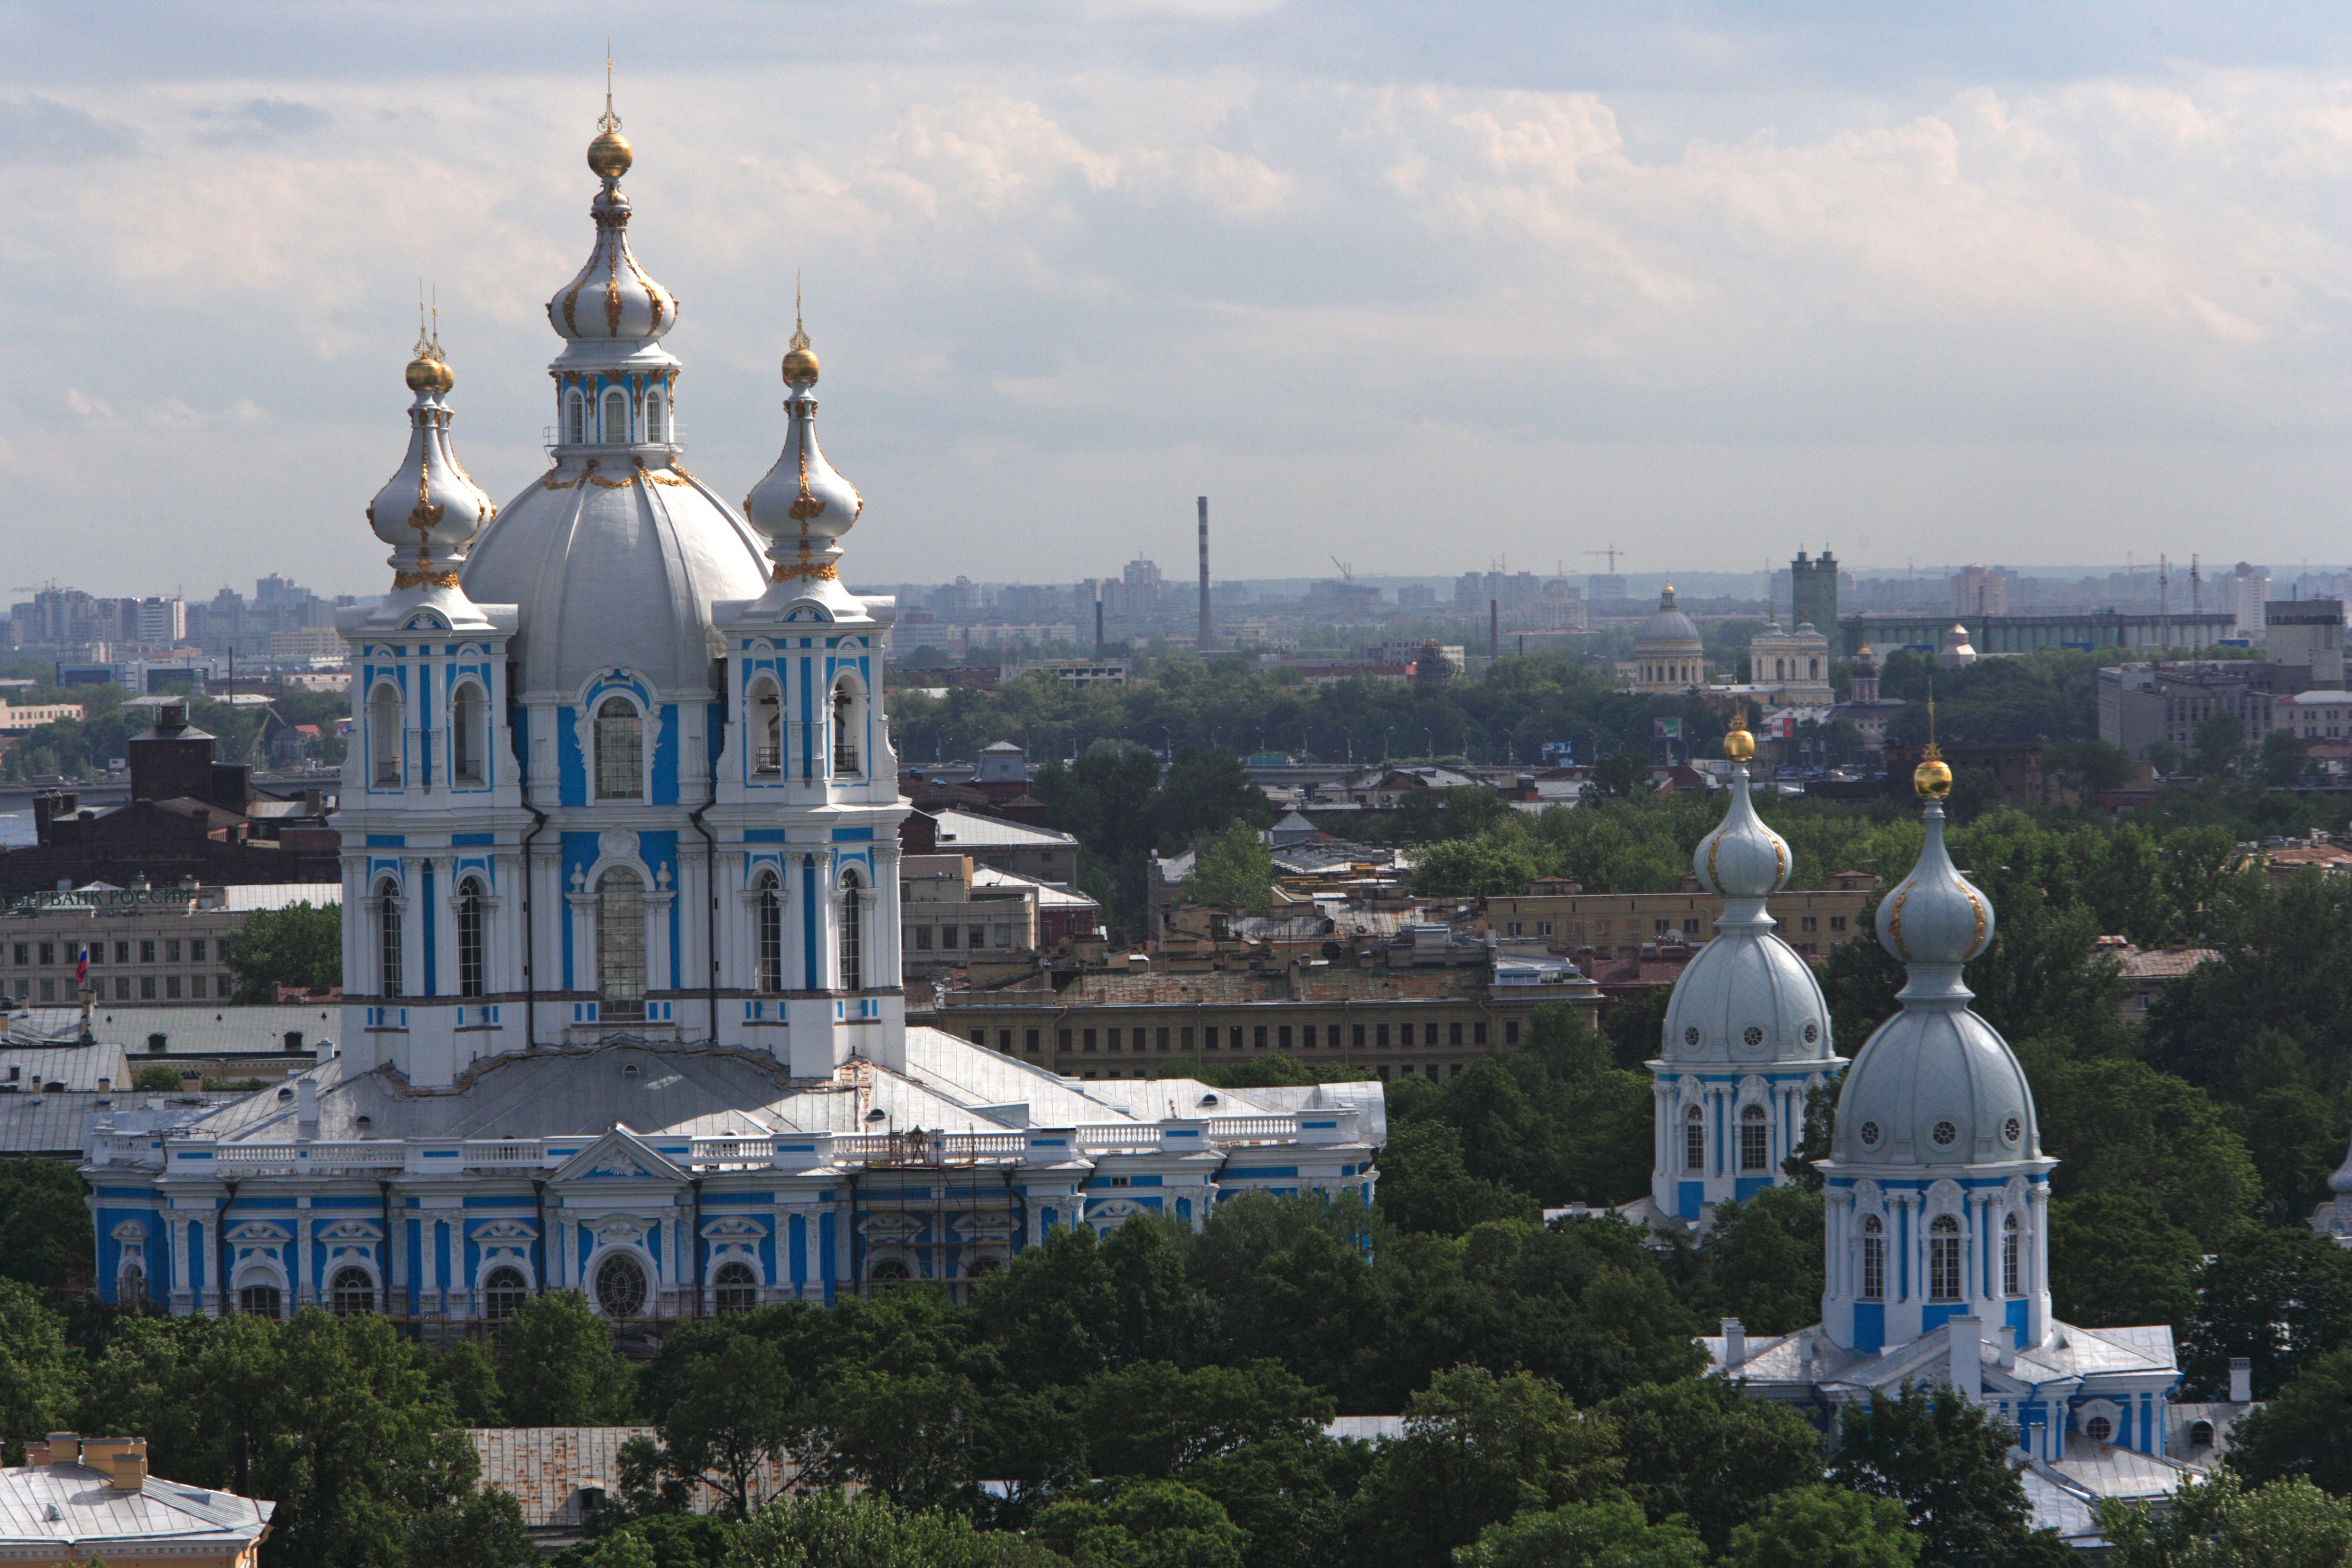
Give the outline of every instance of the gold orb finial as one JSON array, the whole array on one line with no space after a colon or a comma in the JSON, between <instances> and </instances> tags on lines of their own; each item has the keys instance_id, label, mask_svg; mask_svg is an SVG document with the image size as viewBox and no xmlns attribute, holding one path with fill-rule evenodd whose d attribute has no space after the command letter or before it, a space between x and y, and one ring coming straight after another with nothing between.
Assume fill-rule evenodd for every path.
<instances>
[{"instance_id":1,"label":"gold orb finial","mask_svg":"<svg viewBox=\"0 0 2352 1568\"><path fill-rule=\"evenodd\" d=\"M426 304L423 286L420 279L420 332L404 373L405 384L414 393L446 394L454 384L454 375L446 363L437 341L437 285L431 309L431 326L427 327Z\"/></svg>"},{"instance_id":2,"label":"gold orb finial","mask_svg":"<svg viewBox=\"0 0 2352 1568\"><path fill-rule=\"evenodd\" d=\"M796 274L795 289L795 330L790 342L788 352L782 361L782 378L789 386L803 387L814 384L819 379L819 362L803 325L800 282Z\"/></svg>"},{"instance_id":3,"label":"gold orb finial","mask_svg":"<svg viewBox=\"0 0 2352 1568\"><path fill-rule=\"evenodd\" d=\"M608 37L606 106L598 122L602 133L592 142L587 152L588 166L602 179L618 179L627 172L633 163L633 149L630 142L620 134L622 121L612 107L612 85L613 65Z\"/></svg>"},{"instance_id":4,"label":"gold orb finial","mask_svg":"<svg viewBox=\"0 0 2352 1568\"><path fill-rule=\"evenodd\" d=\"M1914 778L1915 789L1919 798L1927 801L1940 801L1948 795L1953 784L1954 775L1951 768L1941 757L1939 748L1931 741L1924 750L1923 759L1915 770Z\"/></svg>"},{"instance_id":5,"label":"gold orb finial","mask_svg":"<svg viewBox=\"0 0 2352 1568\"><path fill-rule=\"evenodd\" d=\"M1731 727L1725 736L1723 744L1724 753L1727 759L1737 763L1745 763L1753 758L1756 742L1747 727L1744 706L1735 708Z\"/></svg>"}]
</instances>

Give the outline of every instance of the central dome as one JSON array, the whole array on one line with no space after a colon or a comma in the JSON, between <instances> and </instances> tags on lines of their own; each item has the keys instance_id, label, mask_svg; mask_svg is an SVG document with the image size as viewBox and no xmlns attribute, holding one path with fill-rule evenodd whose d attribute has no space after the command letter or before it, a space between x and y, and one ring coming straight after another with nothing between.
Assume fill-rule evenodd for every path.
<instances>
[{"instance_id":1,"label":"central dome","mask_svg":"<svg viewBox=\"0 0 2352 1568\"><path fill-rule=\"evenodd\" d=\"M1662 593L1659 608L1643 623L1635 639L1637 647L1654 646L1676 648L1703 647L1703 638L1695 623L1677 608L1674 588L1669 584Z\"/></svg>"}]
</instances>

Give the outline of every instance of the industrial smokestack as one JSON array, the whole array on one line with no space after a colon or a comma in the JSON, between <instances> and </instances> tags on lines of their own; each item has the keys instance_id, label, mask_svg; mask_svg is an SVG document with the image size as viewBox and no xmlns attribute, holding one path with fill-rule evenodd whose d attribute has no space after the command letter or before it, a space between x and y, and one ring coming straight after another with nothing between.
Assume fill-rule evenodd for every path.
<instances>
[{"instance_id":1,"label":"industrial smokestack","mask_svg":"<svg viewBox=\"0 0 2352 1568\"><path fill-rule=\"evenodd\" d=\"M1208 519L1208 498L1201 495L1198 499L1199 607L1198 649L1204 654L1210 648L1212 635Z\"/></svg>"}]
</instances>

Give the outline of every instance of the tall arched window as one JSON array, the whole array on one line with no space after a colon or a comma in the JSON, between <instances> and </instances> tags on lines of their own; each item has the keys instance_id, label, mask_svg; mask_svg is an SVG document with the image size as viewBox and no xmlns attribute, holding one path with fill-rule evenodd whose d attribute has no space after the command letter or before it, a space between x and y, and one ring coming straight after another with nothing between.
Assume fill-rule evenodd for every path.
<instances>
[{"instance_id":1,"label":"tall arched window","mask_svg":"<svg viewBox=\"0 0 2352 1568\"><path fill-rule=\"evenodd\" d=\"M646 974L643 882L632 869L614 866L604 872L598 884L596 943L598 991L602 1018L608 1020L632 1021L644 1019Z\"/></svg>"},{"instance_id":2,"label":"tall arched window","mask_svg":"<svg viewBox=\"0 0 2352 1568\"><path fill-rule=\"evenodd\" d=\"M374 1309L374 1292L373 1279L364 1269L348 1267L337 1271L332 1278L330 1289L331 1311L337 1317L371 1314Z\"/></svg>"},{"instance_id":3,"label":"tall arched window","mask_svg":"<svg viewBox=\"0 0 2352 1568\"><path fill-rule=\"evenodd\" d=\"M1821 660L1817 658L1809 659L1809 679L1817 680L1821 678Z\"/></svg>"},{"instance_id":4,"label":"tall arched window","mask_svg":"<svg viewBox=\"0 0 2352 1568\"><path fill-rule=\"evenodd\" d=\"M586 440L586 417L585 402L581 393L576 389L567 394L566 404L567 435L569 444L575 445L584 444Z\"/></svg>"},{"instance_id":5,"label":"tall arched window","mask_svg":"<svg viewBox=\"0 0 2352 1568\"><path fill-rule=\"evenodd\" d=\"M475 999L485 994L484 899L481 882L470 877L461 882L457 912L458 996Z\"/></svg>"},{"instance_id":6,"label":"tall arched window","mask_svg":"<svg viewBox=\"0 0 2352 1568\"><path fill-rule=\"evenodd\" d=\"M759 874L756 894L756 989L762 994L774 994L782 992L782 902L778 877L772 870L764 870Z\"/></svg>"},{"instance_id":7,"label":"tall arched window","mask_svg":"<svg viewBox=\"0 0 2352 1568\"><path fill-rule=\"evenodd\" d=\"M528 1297L528 1287L520 1270L510 1267L500 1267L490 1271L483 1281L483 1314L490 1321L502 1321L512 1317L520 1310Z\"/></svg>"},{"instance_id":8,"label":"tall arched window","mask_svg":"<svg viewBox=\"0 0 2352 1568\"><path fill-rule=\"evenodd\" d=\"M627 1253L614 1253L599 1267L595 1278L596 1303L607 1317L621 1319L635 1318L643 1311L647 1296L646 1273L637 1259Z\"/></svg>"},{"instance_id":9,"label":"tall arched window","mask_svg":"<svg viewBox=\"0 0 2352 1568\"><path fill-rule=\"evenodd\" d=\"M635 800L643 799L643 722L637 710L625 697L609 696L598 706L593 728L595 754L595 797L600 800Z\"/></svg>"},{"instance_id":10,"label":"tall arched window","mask_svg":"<svg viewBox=\"0 0 2352 1568\"><path fill-rule=\"evenodd\" d=\"M862 707L856 683L845 677L835 686L833 697L833 773L837 777L856 777L862 773L859 741L862 728Z\"/></svg>"},{"instance_id":11,"label":"tall arched window","mask_svg":"<svg viewBox=\"0 0 2352 1568\"><path fill-rule=\"evenodd\" d=\"M1750 1105L1742 1111L1740 1131L1741 1167L1743 1171L1756 1172L1767 1169L1768 1145L1768 1117L1763 1106Z\"/></svg>"},{"instance_id":12,"label":"tall arched window","mask_svg":"<svg viewBox=\"0 0 2352 1568\"><path fill-rule=\"evenodd\" d=\"M237 1310L247 1315L276 1319L282 1316L282 1298L280 1290L274 1285L257 1284L244 1287L237 1292Z\"/></svg>"},{"instance_id":13,"label":"tall arched window","mask_svg":"<svg viewBox=\"0 0 2352 1568\"><path fill-rule=\"evenodd\" d=\"M732 1261L721 1266L713 1277L716 1309L721 1312L749 1310L758 1305L759 1283L751 1267L741 1261Z\"/></svg>"},{"instance_id":14,"label":"tall arched window","mask_svg":"<svg viewBox=\"0 0 2352 1568\"><path fill-rule=\"evenodd\" d=\"M452 696L450 713L450 765L453 784L478 785L486 782L487 739L485 723L486 706L481 687L470 680L459 683Z\"/></svg>"},{"instance_id":15,"label":"tall arched window","mask_svg":"<svg viewBox=\"0 0 2352 1568\"><path fill-rule=\"evenodd\" d=\"M1938 1217L1930 1224L1928 1240L1928 1298L1936 1301L1958 1300L1961 1296L1961 1241L1959 1222L1948 1214Z\"/></svg>"},{"instance_id":16,"label":"tall arched window","mask_svg":"<svg viewBox=\"0 0 2352 1568\"><path fill-rule=\"evenodd\" d=\"M629 440L629 420L627 397L621 390L614 389L606 393L603 401L602 439L606 444L626 444Z\"/></svg>"},{"instance_id":17,"label":"tall arched window","mask_svg":"<svg viewBox=\"0 0 2352 1568\"><path fill-rule=\"evenodd\" d=\"M404 994L403 957L404 937L401 903L397 883L387 878L378 883L374 900L376 915L380 979L379 994L385 998L398 998Z\"/></svg>"},{"instance_id":18,"label":"tall arched window","mask_svg":"<svg viewBox=\"0 0 2352 1568\"><path fill-rule=\"evenodd\" d=\"M123 1311L136 1311L146 1304L146 1280L143 1269L136 1263L126 1263L118 1277L117 1306Z\"/></svg>"},{"instance_id":19,"label":"tall arched window","mask_svg":"<svg viewBox=\"0 0 2352 1568\"><path fill-rule=\"evenodd\" d=\"M2012 1295L2020 1293L2020 1229L2017 1216L2013 1213L2006 1217L2003 1227L2002 1272L2004 1294Z\"/></svg>"},{"instance_id":20,"label":"tall arched window","mask_svg":"<svg viewBox=\"0 0 2352 1568\"><path fill-rule=\"evenodd\" d=\"M646 400L646 436L648 442L665 442L667 437L665 420L666 404L661 393L657 391L648 394Z\"/></svg>"},{"instance_id":21,"label":"tall arched window","mask_svg":"<svg viewBox=\"0 0 2352 1568\"><path fill-rule=\"evenodd\" d=\"M775 775L781 773L782 762L781 740L781 700L774 681L762 678L751 686L747 705L748 723L753 773L760 775Z\"/></svg>"},{"instance_id":22,"label":"tall arched window","mask_svg":"<svg viewBox=\"0 0 2352 1568\"><path fill-rule=\"evenodd\" d=\"M1866 1300L1883 1300L1885 1294L1885 1247L1883 1220L1874 1215L1864 1219L1862 1229L1862 1269L1860 1298Z\"/></svg>"},{"instance_id":23,"label":"tall arched window","mask_svg":"<svg viewBox=\"0 0 2352 1568\"><path fill-rule=\"evenodd\" d=\"M849 991L862 990L862 927L863 910L862 889L855 872L845 872L843 877L840 935L841 988Z\"/></svg>"},{"instance_id":24,"label":"tall arched window","mask_svg":"<svg viewBox=\"0 0 2352 1568\"><path fill-rule=\"evenodd\" d=\"M1704 1113L1701 1107L1693 1104L1685 1115L1685 1169L1690 1172L1703 1172L1705 1167L1705 1134Z\"/></svg>"},{"instance_id":25,"label":"tall arched window","mask_svg":"<svg viewBox=\"0 0 2352 1568\"><path fill-rule=\"evenodd\" d=\"M403 702L398 689L388 681L377 684L368 698L368 742L372 782L378 788L400 788L403 782Z\"/></svg>"}]
</instances>

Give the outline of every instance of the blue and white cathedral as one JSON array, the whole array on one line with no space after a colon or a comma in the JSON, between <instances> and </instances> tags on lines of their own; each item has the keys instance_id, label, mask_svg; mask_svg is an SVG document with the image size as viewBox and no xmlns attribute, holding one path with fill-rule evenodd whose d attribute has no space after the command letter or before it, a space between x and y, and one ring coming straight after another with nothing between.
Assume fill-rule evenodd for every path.
<instances>
[{"instance_id":1,"label":"blue and white cathedral","mask_svg":"<svg viewBox=\"0 0 2352 1568\"><path fill-rule=\"evenodd\" d=\"M1963 967L1991 946L1997 924L1991 902L1953 865L1943 837L1951 770L1931 752L1914 782L1924 803L1924 847L1914 870L1880 900L1875 933L1908 974L1897 1011L1845 1062L1831 1054L1828 1010L1802 960L1771 936L1762 900L1788 879L1788 846L1754 815L1745 765L1753 740L1736 726L1725 746L1735 765L1726 822L1697 850L1701 880L1726 898L1726 931L1691 963L1672 996L1657 1079L1658 1162L1650 1202L1628 1212L1654 1225L1712 1224L1714 1205L1788 1179L1779 1162L1801 1140L1801 1096L1843 1067L1828 1158L1815 1162L1826 1204L1822 1321L1792 1333L1752 1336L1734 1319L1704 1342L1717 1373L1742 1380L1753 1394L1794 1405L1832 1432L1844 1408L1912 1384L1948 1384L2011 1427L2038 1521L2087 1542L2090 1503L2101 1494L2160 1499L2212 1453L2194 1448L2169 1326L2079 1328L2053 1318L2048 1265L2049 1176L2058 1162L2042 1152L2028 1078L2000 1034L1970 1009Z\"/></svg>"},{"instance_id":2,"label":"blue and white cathedral","mask_svg":"<svg viewBox=\"0 0 2352 1568\"><path fill-rule=\"evenodd\" d=\"M784 363L783 451L738 510L680 463L677 360L665 345L680 308L632 254L622 181L634 155L610 112L592 146L593 251L546 307L556 335L552 466L501 510L467 475L451 445L453 374L432 336L407 365L409 448L366 517L391 552L392 592L338 622L350 648L353 727L341 792L345 998L341 1050L301 1077L184 1124L129 1109L102 1119L89 1150L100 1296L185 1312L366 1310L446 1328L508 1316L530 1293L572 1287L622 1324L987 1273L1056 1228L1159 1213L1198 1226L1217 1201L1244 1190L1371 1196L1385 1114L1379 1083L1215 1091L1190 1079L1072 1080L907 1020L899 978L899 796L881 678L895 603L849 593L839 565L864 499L827 461L815 437L817 359L797 322Z\"/></svg>"}]
</instances>

